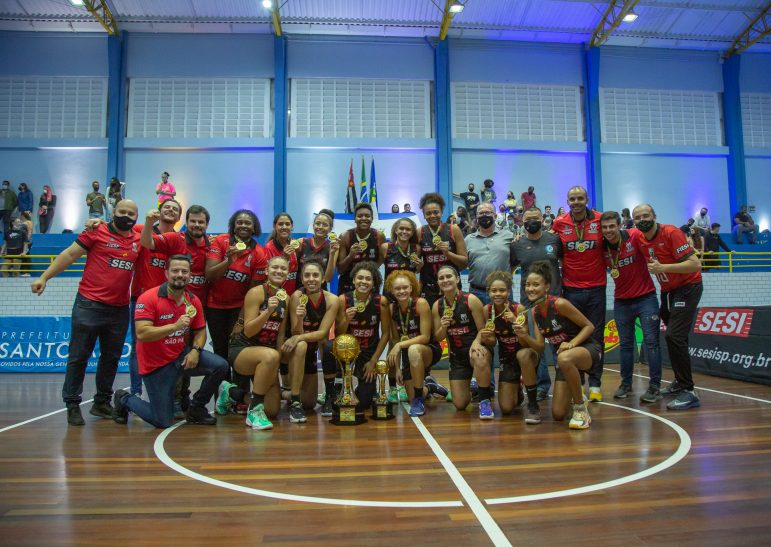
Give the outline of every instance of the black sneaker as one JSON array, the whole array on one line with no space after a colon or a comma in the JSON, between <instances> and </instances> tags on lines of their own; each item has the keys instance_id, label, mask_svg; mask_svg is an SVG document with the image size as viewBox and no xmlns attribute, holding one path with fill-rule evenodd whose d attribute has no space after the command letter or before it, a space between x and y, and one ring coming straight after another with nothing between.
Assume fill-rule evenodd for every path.
<instances>
[{"instance_id":1,"label":"black sneaker","mask_svg":"<svg viewBox=\"0 0 771 547\"><path fill-rule=\"evenodd\" d=\"M129 411L123 403L123 399L129 394L125 390L119 389L113 394L113 413L112 417L115 422L121 424L126 424L128 420L128 415Z\"/></svg>"},{"instance_id":2,"label":"black sneaker","mask_svg":"<svg viewBox=\"0 0 771 547\"><path fill-rule=\"evenodd\" d=\"M321 412L321 416L326 417L332 417L334 413L333 406L332 397L327 396L322 407Z\"/></svg>"},{"instance_id":3,"label":"black sneaker","mask_svg":"<svg viewBox=\"0 0 771 547\"><path fill-rule=\"evenodd\" d=\"M662 399L660 389L654 386L650 386L644 394L640 396L640 402L647 403L654 403Z\"/></svg>"},{"instance_id":4,"label":"black sneaker","mask_svg":"<svg viewBox=\"0 0 771 547\"><path fill-rule=\"evenodd\" d=\"M112 419L113 415L113 408L109 402L94 402L89 412L91 415L98 416L103 418Z\"/></svg>"},{"instance_id":5,"label":"black sneaker","mask_svg":"<svg viewBox=\"0 0 771 547\"><path fill-rule=\"evenodd\" d=\"M443 398L449 393L448 389L440 384L433 378L433 377L429 376L425 378L424 384L427 388L430 394L435 394Z\"/></svg>"},{"instance_id":6,"label":"black sneaker","mask_svg":"<svg viewBox=\"0 0 771 547\"><path fill-rule=\"evenodd\" d=\"M662 395L675 395L680 393L684 390L682 386L675 380L666 388L660 391Z\"/></svg>"},{"instance_id":7,"label":"black sneaker","mask_svg":"<svg viewBox=\"0 0 771 547\"><path fill-rule=\"evenodd\" d=\"M69 425L74 426L84 426L85 424L80 408L79 404L67 404L67 420Z\"/></svg>"},{"instance_id":8,"label":"black sneaker","mask_svg":"<svg viewBox=\"0 0 771 547\"><path fill-rule=\"evenodd\" d=\"M293 402L289 409L290 423L305 423L307 420L304 410L300 402Z\"/></svg>"},{"instance_id":9,"label":"black sneaker","mask_svg":"<svg viewBox=\"0 0 771 547\"><path fill-rule=\"evenodd\" d=\"M203 425L215 425L217 421L216 417L210 415L205 407L195 406L191 405L186 414L186 420L188 424Z\"/></svg>"},{"instance_id":10,"label":"black sneaker","mask_svg":"<svg viewBox=\"0 0 771 547\"><path fill-rule=\"evenodd\" d=\"M627 398L632 391L632 387L629 385L623 384L622 383L613 395L614 399L623 399Z\"/></svg>"}]
</instances>

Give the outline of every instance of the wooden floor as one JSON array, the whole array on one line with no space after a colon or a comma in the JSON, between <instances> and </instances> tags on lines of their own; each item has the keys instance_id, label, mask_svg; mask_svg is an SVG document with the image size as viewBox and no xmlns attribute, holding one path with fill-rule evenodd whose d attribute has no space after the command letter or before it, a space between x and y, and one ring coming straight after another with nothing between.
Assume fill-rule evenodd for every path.
<instances>
[{"instance_id":1,"label":"wooden floor","mask_svg":"<svg viewBox=\"0 0 771 547\"><path fill-rule=\"evenodd\" d=\"M89 416L85 405L86 427L67 427L63 411L10 429L17 423L60 410L61 375L0 375L0 545L88 544L93 545L159 544L176 545L308 544L393 545L420 544L487 545L493 543L523 545L591 544L612 545L747 545L771 543L771 387L696 375L697 386L726 393L701 390L702 409L669 413L662 404L641 407L636 396L619 403L611 398L620 378L610 365L604 374L604 400L622 407L592 404L593 425L589 431L571 431L547 417L540 426L525 426L519 413L481 423L474 410L458 413L450 403L432 401L423 420L426 437L402 409L396 420L345 428L332 426L318 416L310 416L307 424L290 424L284 411L270 433L246 429L241 416L227 416L214 427L182 425L164 435L133 417L127 427ZM645 478L592 491L597 484L615 481L661 464L670 465L691 442L690 451L676 463ZM500 501L504 499L568 490L580 489L558 498ZM641 409L671 421L672 425L628 409ZM647 380L637 377L634 386L637 396L645 390ZM168 463L187 469L185 476L160 461L165 451ZM93 375L88 376L85 395L93 394ZM115 387L126 386L128 379L121 374ZM446 371L438 372L438 380L446 382ZM426 438L436 440L435 452Z\"/></svg>"}]
</instances>

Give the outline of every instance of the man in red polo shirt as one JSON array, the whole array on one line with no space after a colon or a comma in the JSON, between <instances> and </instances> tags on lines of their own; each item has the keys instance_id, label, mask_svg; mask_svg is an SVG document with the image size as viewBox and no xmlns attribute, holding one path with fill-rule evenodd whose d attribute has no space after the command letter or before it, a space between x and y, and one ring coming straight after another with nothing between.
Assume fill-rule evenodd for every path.
<instances>
[{"instance_id":1,"label":"man in red polo shirt","mask_svg":"<svg viewBox=\"0 0 771 547\"><path fill-rule=\"evenodd\" d=\"M97 391L90 411L92 415L110 418L113 410L110 404L113 383L125 341L129 320L129 288L135 264L140 251L139 236L133 229L137 219L137 206L132 200L122 200L116 204L112 221L81 233L73 244L58 255L42 275L31 286L33 293L40 295L44 292L48 280L63 272L77 260L86 254L86 263L73 308L69 353L62 394L67 410L67 420L70 425L81 426L85 424L79 407L87 363L99 339L100 351L95 380Z\"/></svg>"},{"instance_id":2,"label":"man in red polo shirt","mask_svg":"<svg viewBox=\"0 0 771 547\"><path fill-rule=\"evenodd\" d=\"M615 285L614 316L620 339L621 384L613 397L619 399L626 398L632 391L632 378L634 366L635 322L639 318L642 331L650 373L649 389L640 397L640 402L653 403L661 399L660 388L662 367L659 339L660 323L658 302L655 287L648 271L645 257L639 251L637 241L642 235L637 229L633 228L627 231L620 230L621 220L620 215L614 211L605 211L600 218L604 241L604 260Z\"/></svg>"},{"instance_id":3,"label":"man in red polo shirt","mask_svg":"<svg viewBox=\"0 0 771 547\"><path fill-rule=\"evenodd\" d=\"M601 212L588 208L588 195L586 189L580 186L575 186L568 191L567 200L570 211L554 219L552 229L561 239L563 248L562 267L563 296L573 304L595 327L592 338L600 348L604 348L604 335L607 275L603 257L602 236L600 221ZM600 387L604 361L604 351L599 361L589 372L590 401L602 401L602 395Z\"/></svg>"},{"instance_id":4,"label":"man in red polo shirt","mask_svg":"<svg viewBox=\"0 0 771 547\"><path fill-rule=\"evenodd\" d=\"M123 390L116 390L113 401L114 411L113 418L117 423L126 424L130 410L155 427L166 428L173 424L174 411L173 406L176 383L179 376L203 376L201 387L193 396L186 417L189 424L214 425L217 419L207 411L206 406L228 373L228 364L224 359L203 349L206 339L205 321L201 301L186 288L190 277L190 258L185 255L174 255L168 258L166 272L167 282L144 292L138 299L134 318L138 341L137 348L139 370L147 390L148 402Z\"/></svg>"},{"instance_id":5,"label":"man in red polo shirt","mask_svg":"<svg viewBox=\"0 0 771 547\"><path fill-rule=\"evenodd\" d=\"M700 262L681 230L675 226L657 223L654 209L648 204L640 204L634 208L632 216L636 227L643 235L637 242L639 249L648 262L648 271L656 276L661 287L661 299L660 316L668 328L665 337L675 381L661 393L678 395L666 407L672 410L683 410L700 407L700 401L694 389L688 348L689 334L693 329L699 301L703 291Z\"/></svg>"}]
</instances>

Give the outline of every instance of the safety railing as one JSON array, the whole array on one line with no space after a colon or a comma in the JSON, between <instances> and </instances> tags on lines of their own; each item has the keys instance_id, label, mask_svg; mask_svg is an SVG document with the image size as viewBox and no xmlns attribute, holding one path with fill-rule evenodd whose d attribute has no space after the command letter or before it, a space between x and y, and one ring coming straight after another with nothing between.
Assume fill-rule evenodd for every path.
<instances>
[{"instance_id":1,"label":"safety railing","mask_svg":"<svg viewBox=\"0 0 771 547\"><path fill-rule=\"evenodd\" d=\"M718 270L731 272L738 271L745 271L749 269L760 271L771 271L771 252L742 252L734 251L728 252L722 251L714 253L707 252L700 257L704 271Z\"/></svg>"},{"instance_id":2,"label":"safety railing","mask_svg":"<svg viewBox=\"0 0 771 547\"><path fill-rule=\"evenodd\" d=\"M47 255L29 254L27 255L3 255L0 270L3 276L14 275L39 275L44 272L58 255ZM82 257L65 270L65 273L83 273L87 258Z\"/></svg>"}]
</instances>

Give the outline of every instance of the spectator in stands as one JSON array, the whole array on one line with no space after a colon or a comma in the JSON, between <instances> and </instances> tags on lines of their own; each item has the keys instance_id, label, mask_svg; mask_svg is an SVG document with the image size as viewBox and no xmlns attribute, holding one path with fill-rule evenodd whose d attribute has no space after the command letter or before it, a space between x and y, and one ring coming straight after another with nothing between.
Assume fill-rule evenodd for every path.
<instances>
[{"instance_id":1,"label":"spectator in stands","mask_svg":"<svg viewBox=\"0 0 771 547\"><path fill-rule=\"evenodd\" d=\"M499 228L503 228L507 226L507 223L509 214L504 204L501 204L498 209L499 212L496 216L496 226Z\"/></svg>"},{"instance_id":2,"label":"spectator in stands","mask_svg":"<svg viewBox=\"0 0 771 547\"><path fill-rule=\"evenodd\" d=\"M480 193L481 202L489 202L495 204L497 200L495 191L493 190L494 182L492 179L487 179L483 182L484 188Z\"/></svg>"},{"instance_id":3,"label":"spectator in stands","mask_svg":"<svg viewBox=\"0 0 771 547\"><path fill-rule=\"evenodd\" d=\"M695 226L701 233L703 235L709 232L712 223L708 214L708 210L706 207L702 207L700 210L693 218Z\"/></svg>"},{"instance_id":4,"label":"spectator in stands","mask_svg":"<svg viewBox=\"0 0 771 547\"><path fill-rule=\"evenodd\" d=\"M634 227L634 222L631 217L631 214L629 208L623 208L621 212L621 228L627 230L628 230Z\"/></svg>"},{"instance_id":5,"label":"spectator in stands","mask_svg":"<svg viewBox=\"0 0 771 547\"><path fill-rule=\"evenodd\" d=\"M44 234L47 233L53 221L56 203L56 196L53 192L52 188L48 185L44 185L42 193L39 200L38 218L39 222L39 231Z\"/></svg>"},{"instance_id":6,"label":"spectator in stands","mask_svg":"<svg viewBox=\"0 0 771 547\"><path fill-rule=\"evenodd\" d=\"M721 268L722 264L721 260L718 254L720 247L726 252L734 253L722 239L719 232L721 224L713 223L710 230L704 237L704 256L702 262L702 268L704 272L710 269L717 269Z\"/></svg>"},{"instance_id":7,"label":"spectator in stands","mask_svg":"<svg viewBox=\"0 0 771 547\"><path fill-rule=\"evenodd\" d=\"M704 252L704 239L701 231L696 225L692 225L690 232L690 238L689 240L696 252L697 258L702 259Z\"/></svg>"},{"instance_id":8,"label":"spectator in stands","mask_svg":"<svg viewBox=\"0 0 771 547\"><path fill-rule=\"evenodd\" d=\"M110 212L113 211L117 203L125 198L125 183L119 181L117 177L112 177L108 189L107 200L109 205L108 210L108 216L107 220L109 221Z\"/></svg>"},{"instance_id":9,"label":"spectator in stands","mask_svg":"<svg viewBox=\"0 0 771 547\"><path fill-rule=\"evenodd\" d=\"M405 203L403 207L403 212L406 213L411 212L411 206L409 203Z\"/></svg>"},{"instance_id":10,"label":"spectator in stands","mask_svg":"<svg viewBox=\"0 0 771 547\"><path fill-rule=\"evenodd\" d=\"M689 218L686 224L680 226L680 230L686 235L686 238L689 238L691 231L692 226L694 226L695 222L694 218Z\"/></svg>"},{"instance_id":11,"label":"spectator in stands","mask_svg":"<svg viewBox=\"0 0 771 547\"><path fill-rule=\"evenodd\" d=\"M32 212L34 205L34 200L33 193L29 189L27 183L21 183L18 188L18 208L20 214L24 212Z\"/></svg>"},{"instance_id":12,"label":"spectator in stands","mask_svg":"<svg viewBox=\"0 0 771 547\"><path fill-rule=\"evenodd\" d=\"M9 229L4 232L4 239L0 253L5 257L0 271L3 277L13 276L14 277L19 277L19 270L22 262L22 258L7 258L6 255L25 255L27 252L27 237L26 228L20 219L14 219Z\"/></svg>"},{"instance_id":13,"label":"spectator in stands","mask_svg":"<svg viewBox=\"0 0 771 547\"><path fill-rule=\"evenodd\" d=\"M4 233L8 232L11 228L11 221L12 215L18 204L18 199L16 194L10 188L10 181L6 180L2 182L2 190L0 190L0 212L2 223L2 229Z\"/></svg>"},{"instance_id":14,"label":"spectator in stands","mask_svg":"<svg viewBox=\"0 0 771 547\"><path fill-rule=\"evenodd\" d=\"M156 186L156 193L158 196L158 204L159 206L165 201L169 199L174 199L176 195L176 190L173 184L168 181L169 177L169 173L164 171L161 176L161 180Z\"/></svg>"},{"instance_id":15,"label":"spectator in stands","mask_svg":"<svg viewBox=\"0 0 771 547\"><path fill-rule=\"evenodd\" d=\"M391 212L394 213L399 213L400 211L399 205L395 203L393 205L392 203Z\"/></svg>"},{"instance_id":16,"label":"spectator in stands","mask_svg":"<svg viewBox=\"0 0 771 547\"><path fill-rule=\"evenodd\" d=\"M743 241L743 234L749 234L749 244L755 244L758 233L758 227L748 212L746 205L742 205L739 212L734 215L734 224L735 242L740 245Z\"/></svg>"},{"instance_id":17,"label":"spectator in stands","mask_svg":"<svg viewBox=\"0 0 771 547\"><path fill-rule=\"evenodd\" d=\"M529 186L527 192L523 192L521 195L521 201L520 203L523 209L526 210L536 206L536 197L533 186Z\"/></svg>"},{"instance_id":18,"label":"spectator in stands","mask_svg":"<svg viewBox=\"0 0 771 547\"><path fill-rule=\"evenodd\" d=\"M453 192L453 196L464 201L465 209L473 220L476 215L476 209L480 201L479 195L474 192L475 187L473 183L468 183L468 192L457 193Z\"/></svg>"},{"instance_id":19,"label":"spectator in stands","mask_svg":"<svg viewBox=\"0 0 771 547\"><path fill-rule=\"evenodd\" d=\"M106 198L103 194L99 192L99 182L95 180L92 183L92 187L93 191L86 196L86 203L89 208L89 218L94 218L105 219L105 210L107 202Z\"/></svg>"},{"instance_id":20,"label":"spectator in stands","mask_svg":"<svg viewBox=\"0 0 771 547\"><path fill-rule=\"evenodd\" d=\"M508 211L511 212L516 208L517 204L513 191L509 191L506 198L503 203Z\"/></svg>"},{"instance_id":21,"label":"spectator in stands","mask_svg":"<svg viewBox=\"0 0 771 547\"><path fill-rule=\"evenodd\" d=\"M32 236L34 229L34 225L31 212L25 211L20 214L19 219L25 227L26 233L26 241L27 245L25 254L26 256L21 261L21 277L30 277L31 265L31 258L27 255L31 254L32 244Z\"/></svg>"},{"instance_id":22,"label":"spectator in stands","mask_svg":"<svg viewBox=\"0 0 771 547\"><path fill-rule=\"evenodd\" d=\"M552 221L556 218L554 214L552 213L552 209L550 205L546 205L544 209L543 218L544 222L545 221L547 217ZM522 208L525 212L527 209Z\"/></svg>"},{"instance_id":23,"label":"spectator in stands","mask_svg":"<svg viewBox=\"0 0 771 547\"><path fill-rule=\"evenodd\" d=\"M461 230L464 237L472 231L472 226L470 222L469 217L467 210L463 207L459 206L456 211L456 219L458 226Z\"/></svg>"},{"instance_id":24,"label":"spectator in stands","mask_svg":"<svg viewBox=\"0 0 771 547\"><path fill-rule=\"evenodd\" d=\"M565 212L566 212L564 207L559 207L558 211L556 216L558 217L565 214Z\"/></svg>"}]
</instances>

